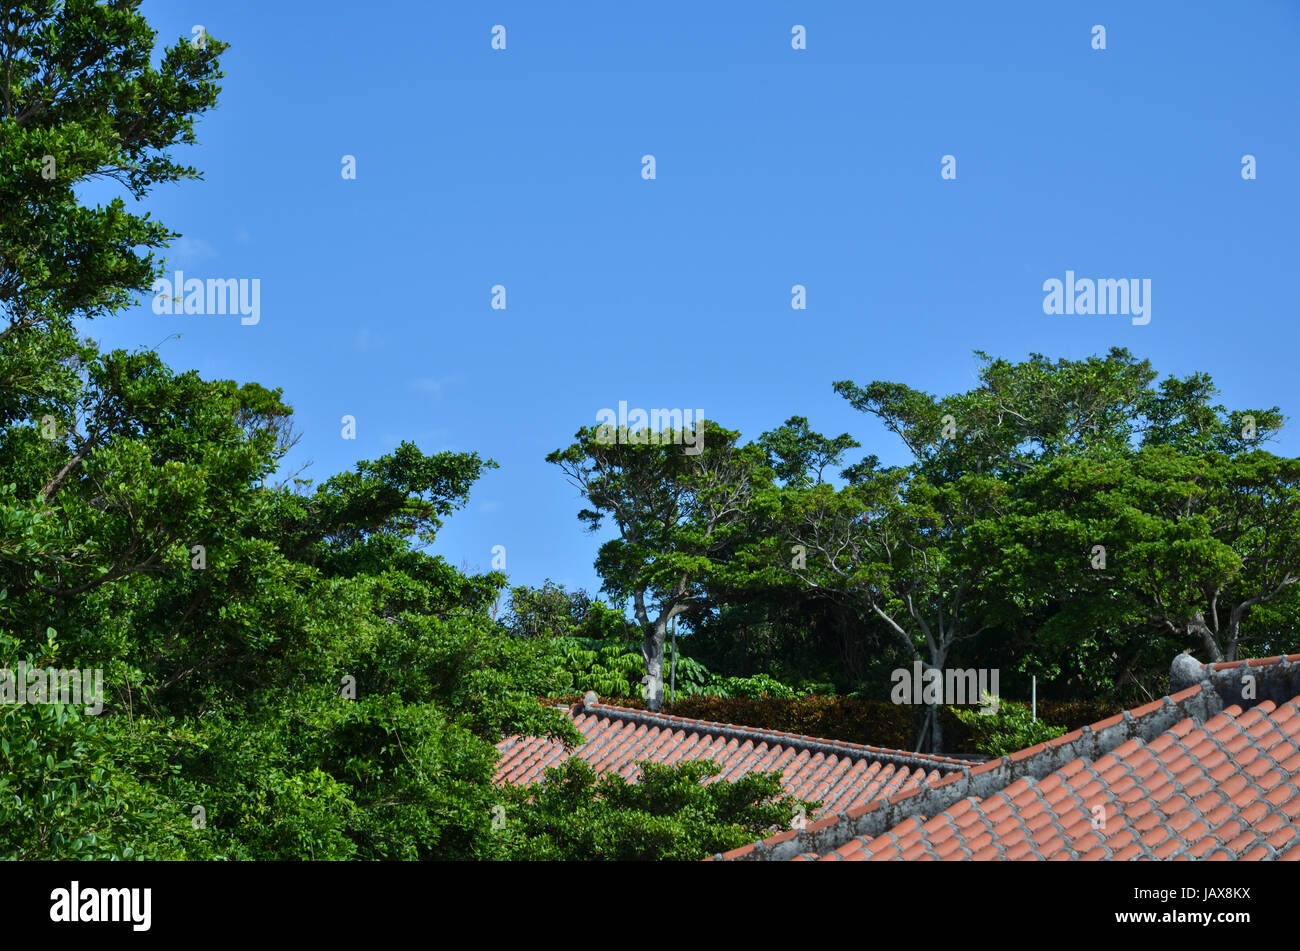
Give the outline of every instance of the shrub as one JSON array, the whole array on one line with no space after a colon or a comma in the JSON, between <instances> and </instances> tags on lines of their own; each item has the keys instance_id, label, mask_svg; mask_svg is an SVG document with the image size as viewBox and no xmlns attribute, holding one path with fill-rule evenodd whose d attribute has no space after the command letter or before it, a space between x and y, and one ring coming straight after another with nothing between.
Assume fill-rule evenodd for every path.
<instances>
[{"instance_id":1,"label":"shrub","mask_svg":"<svg viewBox=\"0 0 1300 951\"><path fill-rule=\"evenodd\" d=\"M710 761L694 761L671 766L649 762L642 763L639 781L632 784L613 771L598 777L592 766L573 756L560 766L548 769L541 784L503 790L507 800L499 832L502 855L515 860L668 860L691 861L736 848L781 828L790 828L796 815L812 815L821 802L802 803L781 791L779 773L751 773L733 782L709 780L719 775L722 768Z\"/></svg>"},{"instance_id":2,"label":"shrub","mask_svg":"<svg viewBox=\"0 0 1300 951\"><path fill-rule=\"evenodd\" d=\"M766 674L759 674L748 677L733 677L715 678L706 690L709 695L723 697L745 697L752 698L769 697L783 699L794 699L797 694L795 689Z\"/></svg>"},{"instance_id":3,"label":"shrub","mask_svg":"<svg viewBox=\"0 0 1300 951\"><path fill-rule=\"evenodd\" d=\"M1065 727L1052 726L1042 719L1033 720L1029 705L999 699L996 712L986 714L979 709L948 707L950 711L975 734L975 748L994 757L1004 756L1060 736L1067 732ZM987 706L993 703L991 695L984 693L982 702Z\"/></svg>"}]
</instances>

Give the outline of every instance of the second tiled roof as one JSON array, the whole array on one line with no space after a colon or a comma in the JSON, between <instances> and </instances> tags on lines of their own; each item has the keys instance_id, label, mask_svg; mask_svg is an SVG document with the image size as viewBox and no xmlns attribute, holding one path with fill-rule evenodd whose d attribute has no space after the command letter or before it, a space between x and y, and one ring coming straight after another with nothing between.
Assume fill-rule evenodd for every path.
<instances>
[{"instance_id":1,"label":"second tiled roof","mask_svg":"<svg viewBox=\"0 0 1300 951\"><path fill-rule=\"evenodd\" d=\"M561 743L538 737L508 737L497 745L501 754L496 781L520 785L541 781L546 768L559 765L574 754L600 772L614 771L630 780L639 775L641 760L669 764L708 758L722 766L721 780L733 780L753 771L780 771L784 791L806 801L824 800L818 815L836 814L877 799L916 788L971 765L961 760L652 713L620 707L590 704L572 709L573 723L587 742L568 752Z\"/></svg>"}]
</instances>

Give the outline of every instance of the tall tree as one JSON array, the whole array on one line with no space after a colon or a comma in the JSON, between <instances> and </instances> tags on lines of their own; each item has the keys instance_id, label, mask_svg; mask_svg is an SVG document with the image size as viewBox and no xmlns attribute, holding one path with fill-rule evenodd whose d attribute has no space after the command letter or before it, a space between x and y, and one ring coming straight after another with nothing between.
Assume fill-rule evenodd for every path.
<instances>
[{"instance_id":1,"label":"tall tree","mask_svg":"<svg viewBox=\"0 0 1300 951\"><path fill-rule=\"evenodd\" d=\"M810 490L783 490L777 519L798 551L790 572L814 590L863 606L884 624L909 659L921 662L925 670L943 671L955 647L984 630L978 612L972 611L992 559L980 527L997 512L1007 487L996 479L971 475L946 485L934 485L920 475L896 468L837 491L826 484ZM943 698L930 698L916 748L941 752L943 740L938 713Z\"/></svg>"},{"instance_id":2,"label":"tall tree","mask_svg":"<svg viewBox=\"0 0 1300 951\"><path fill-rule=\"evenodd\" d=\"M549 454L546 461L557 464L590 505L577 516L594 532L609 518L619 533L600 547L596 562L605 590L617 604L631 599L636 618L643 631L642 652L646 667L647 706L658 711L663 699L664 646L669 621L702 599L710 575L725 564L745 538L749 501L772 480L757 446L736 446L739 435L708 421L695 435L703 440L703 450L689 454L680 432L621 431L614 440L592 427L579 430L572 445Z\"/></svg>"}]
</instances>

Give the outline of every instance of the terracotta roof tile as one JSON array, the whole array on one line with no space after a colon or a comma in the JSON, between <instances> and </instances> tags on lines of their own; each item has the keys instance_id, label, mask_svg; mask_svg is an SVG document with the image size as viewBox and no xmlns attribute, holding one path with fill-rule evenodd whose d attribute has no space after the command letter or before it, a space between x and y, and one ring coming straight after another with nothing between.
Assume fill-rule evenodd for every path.
<instances>
[{"instance_id":1,"label":"terracotta roof tile","mask_svg":"<svg viewBox=\"0 0 1300 951\"><path fill-rule=\"evenodd\" d=\"M1068 779L1087 767L1088 765L1085 760L1078 758L1068 763L1056 772L1065 780Z\"/></svg>"},{"instance_id":2,"label":"terracotta roof tile","mask_svg":"<svg viewBox=\"0 0 1300 951\"><path fill-rule=\"evenodd\" d=\"M1270 812L1258 821L1253 823L1253 829L1257 835L1266 837L1280 827L1288 824L1287 819L1277 812Z\"/></svg>"},{"instance_id":3,"label":"terracotta roof tile","mask_svg":"<svg viewBox=\"0 0 1300 951\"><path fill-rule=\"evenodd\" d=\"M1034 850L1033 844L1027 840L1022 840L1014 844L1007 846L1003 858L1014 861L1039 858Z\"/></svg>"},{"instance_id":4,"label":"terracotta roof tile","mask_svg":"<svg viewBox=\"0 0 1300 951\"><path fill-rule=\"evenodd\" d=\"M1145 761L1137 763L1134 767L1134 777L1141 782L1149 781L1152 777L1163 774L1163 768L1162 764L1158 758L1153 757Z\"/></svg>"},{"instance_id":5,"label":"terracotta roof tile","mask_svg":"<svg viewBox=\"0 0 1300 951\"><path fill-rule=\"evenodd\" d=\"M1274 805L1293 822L1300 822L1300 795L1294 792L1295 787L1289 783L1276 788L1269 794L1268 801ZM1291 791L1291 798L1279 802L1275 797L1280 793L1285 793Z\"/></svg>"},{"instance_id":6,"label":"terracotta roof tile","mask_svg":"<svg viewBox=\"0 0 1300 951\"><path fill-rule=\"evenodd\" d=\"M1195 803L1198 799L1214 790L1214 784L1202 773L1192 782L1187 785L1184 790L1185 794Z\"/></svg>"},{"instance_id":7,"label":"terracotta roof tile","mask_svg":"<svg viewBox=\"0 0 1300 951\"><path fill-rule=\"evenodd\" d=\"M1272 768L1272 763L1265 755L1260 755L1248 763L1244 767L1244 772L1253 779L1257 780Z\"/></svg>"},{"instance_id":8,"label":"terracotta roof tile","mask_svg":"<svg viewBox=\"0 0 1300 951\"><path fill-rule=\"evenodd\" d=\"M1039 792L1035 799L1024 806L1020 811L1020 817L1025 823L1029 823L1033 819L1045 812L1049 808Z\"/></svg>"},{"instance_id":9,"label":"terracotta roof tile","mask_svg":"<svg viewBox=\"0 0 1300 951\"><path fill-rule=\"evenodd\" d=\"M1147 791L1141 786L1136 784L1123 792L1116 795L1116 799L1122 804L1131 804L1148 800Z\"/></svg>"},{"instance_id":10,"label":"terracotta roof tile","mask_svg":"<svg viewBox=\"0 0 1300 951\"><path fill-rule=\"evenodd\" d=\"M1248 824L1252 824L1262 819L1268 812L1268 805L1262 801L1251 801L1241 805L1240 818Z\"/></svg>"},{"instance_id":11,"label":"terracotta roof tile","mask_svg":"<svg viewBox=\"0 0 1300 951\"><path fill-rule=\"evenodd\" d=\"M1184 828L1176 829L1179 838L1186 843L1196 841L1210 833L1211 829L1210 825L1204 820L1199 818Z\"/></svg>"},{"instance_id":12,"label":"terracotta roof tile","mask_svg":"<svg viewBox=\"0 0 1300 951\"><path fill-rule=\"evenodd\" d=\"M1156 700L1129 711L1132 718L1138 718L1142 716L1160 711L1163 706L1163 700Z\"/></svg>"},{"instance_id":13,"label":"terracotta roof tile","mask_svg":"<svg viewBox=\"0 0 1300 951\"><path fill-rule=\"evenodd\" d=\"M1215 827L1212 834L1221 842L1225 842L1235 838L1246 832L1246 824L1238 818L1234 818Z\"/></svg>"},{"instance_id":14,"label":"terracotta roof tile","mask_svg":"<svg viewBox=\"0 0 1300 951\"><path fill-rule=\"evenodd\" d=\"M1043 841L1036 841L1039 853L1049 859L1054 855L1060 852L1068 850L1068 844L1064 838L1058 833L1054 833L1051 837Z\"/></svg>"},{"instance_id":15,"label":"terracotta roof tile","mask_svg":"<svg viewBox=\"0 0 1300 951\"><path fill-rule=\"evenodd\" d=\"M1225 843L1226 848L1234 852L1239 853L1247 849L1256 842L1257 838L1252 830L1246 830Z\"/></svg>"},{"instance_id":16,"label":"terracotta roof tile","mask_svg":"<svg viewBox=\"0 0 1300 951\"><path fill-rule=\"evenodd\" d=\"M1220 784L1220 790L1227 796L1235 802L1238 801L1238 796L1250 788L1250 783L1249 778L1236 771L1232 776L1229 777Z\"/></svg>"},{"instance_id":17,"label":"terracotta roof tile","mask_svg":"<svg viewBox=\"0 0 1300 951\"><path fill-rule=\"evenodd\" d=\"M1145 847L1153 849L1170 837L1170 830L1162 824L1156 823L1143 831L1140 840Z\"/></svg>"},{"instance_id":18,"label":"terracotta roof tile","mask_svg":"<svg viewBox=\"0 0 1300 951\"><path fill-rule=\"evenodd\" d=\"M1158 757L1166 751L1176 743L1178 739L1178 735L1171 730L1163 733L1148 744L1148 749Z\"/></svg>"},{"instance_id":19,"label":"terracotta roof tile","mask_svg":"<svg viewBox=\"0 0 1300 951\"><path fill-rule=\"evenodd\" d=\"M1067 841L1074 842L1093 832L1093 825L1091 815L1073 813L1063 819L1069 820L1068 825L1065 820L1059 824L1064 827L1064 836Z\"/></svg>"},{"instance_id":20,"label":"terracotta roof tile","mask_svg":"<svg viewBox=\"0 0 1300 951\"><path fill-rule=\"evenodd\" d=\"M1050 810L1046 810L1031 819L1025 821L1025 826L1029 830L1031 835L1037 835L1042 829L1052 827L1055 821L1054 814Z\"/></svg>"},{"instance_id":21,"label":"terracotta roof tile","mask_svg":"<svg viewBox=\"0 0 1300 951\"><path fill-rule=\"evenodd\" d=\"M1300 831L1290 825L1283 825L1267 837L1268 844L1280 851L1296 844L1300 839Z\"/></svg>"},{"instance_id":22,"label":"terracotta roof tile","mask_svg":"<svg viewBox=\"0 0 1300 951\"><path fill-rule=\"evenodd\" d=\"M869 856L869 860L878 861L895 860L901 855L897 845L890 843L878 849L873 848Z\"/></svg>"},{"instance_id":23,"label":"terracotta roof tile","mask_svg":"<svg viewBox=\"0 0 1300 951\"><path fill-rule=\"evenodd\" d=\"M1016 832L1022 832L1023 827L1018 817L1009 814L1002 821L994 825L992 830L992 834L998 837L1005 837Z\"/></svg>"},{"instance_id":24,"label":"terracotta roof tile","mask_svg":"<svg viewBox=\"0 0 1300 951\"><path fill-rule=\"evenodd\" d=\"M1192 805L1192 799L1184 792L1178 792L1168 796L1161 800L1159 807L1162 812L1167 816L1171 816L1176 813L1186 810L1190 810Z\"/></svg>"},{"instance_id":25,"label":"terracotta roof tile","mask_svg":"<svg viewBox=\"0 0 1300 951\"><path fill-rule=\"evenodd\" d=\"M1171 837L1154 849L1154 855L1160 859L1167 859L1175 853L1184 847L1184 843L1176 837Z\"/></svg>"}]
</instances>

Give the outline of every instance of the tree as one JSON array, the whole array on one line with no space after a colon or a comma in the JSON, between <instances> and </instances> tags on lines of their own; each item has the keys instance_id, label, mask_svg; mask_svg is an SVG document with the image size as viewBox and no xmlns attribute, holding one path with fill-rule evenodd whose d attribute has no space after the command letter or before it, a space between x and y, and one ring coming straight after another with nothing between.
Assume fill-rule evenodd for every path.
<instances>
[{"instance_id":1,"label":"tree","mask_svg":"<svg viewBox=\"0 0 1300 951\"><path fill-rule=\"evenodd\" d=\"M770 483L771 475L757 446L737 447L738 434L709 422L697 434L704 446L697 454L687 454L681 433L620 432L616 443L590 427L579 430L572 445L549 454L546 461L557 464L590 505L578 515L593 533L609 517L620 534L601 546L596 563L605 591L617 604L632 599L635 616L642 629L648 708L658 710L662 706L664 649L669 620L689 609L702 597L708 577L724 564L744 537L748 504L754 493Z\"/></svg>"},{"instance_id":2,"label":"tree","mask_svg":"<svg viewBox=\"0 0 1300 951\"><path fill-rule=\"evenodd\" d=\"M787 486L802 488L822 484L825 467L840 465L845 452L861 445L846 433L832 439L810 430L807 418L793 415L778 429L764 434L756 441L766 454L766 460L778 479Z\"/></svg>"},{"instance_id":3,"label":"tree","mask_svg":"<svg viewBox=\"0 0 1300 951\"><path fill-rule=\"evenodd\" d=\"M153 353L100 355L85 345L57 406L61 437L49 441L32 425L8 425L0 437L0 613L0 664L102 669L107 695L98 719L38 706L9 710L0 721L0 772L11 777L0 819L46 830L33 841L0 828L0 854L29 857L468 858L496 855L490 828L497 740L504 734L541 732L577 741L565 717L535 700L560 688L557 656L545 644L510 638L489 616L504 578L465 576L421 549L491 463L471 453L425 456L410 444L324 482L312 492L262 488L262 475L274 468L289 409L272 390L170 372ZM207 827L190 827L193 805L206 809ZM26 737L38 738L40 756L34 759ZM55 766L32 772L49 755Z\"/></svg>"},{"instance_id":4,"label":"tree","mask_svg":"<svg viewBox=\"0 0 1300 951\"><path fill-rule=\"evenodd\" d=\"M783 490L775 520L784 527L790 541L804 552L804 557L792 563L791 573L817 592L863 606L884 624L908 658L942 672L955 646L985 630L971 604L976 601L990 561L989 552L981 545L978 524L996 511L1005 487L995 479L971 475L947 485L933 485L923 476L896 469L838 491L824 484L811 490ZM916 748L938 752L943 748L938 699L930 699Z\"/></svg>"},{"instance_id":5,"label":"tree","mask_svg":"<svg viewBox=\"0 0 1300 951\"><path fill-rule=\"evenodd\" d=\"M548 578L540 589L522 585L512 587L503 623L515 637L540 637L576 636L595 608L590 598L583 589L570 593Z\"/></svg>"},{"instance_id":6,"label":"tree","mask_svg":"<svg viewBox=\"0 0 1300 951\"><path fill-rule=\"evenodd\" d=\"M121 198L99 208L83 207L76 197L76 185L96 179L116 180L138 201L156 184L200 177L195 169L174 163L167 153L174 145L194 143L194 118L214 106L219 90L219 56L229 45L207 36L200 42L182 40L166 50L157 70L151 64L155 35L139 12L140 0L29 0L0 9L0 59L5 84L0 93L0 244L0 315L8 317L0 341L37 326L69 327L75 318L108 315L128 305L133 293L149 289L160 268L151 251L177 237L147 215L129 213Z\"/></svg>"},{"instance_id":7,"label":"tree","mask_svg":"<svg viewBox=\"0 0 1300 951\"><path fill-rule=\"evenodd\" d=\"M1180 453L1170 444L1148 446L1130 457L1060 460L1025 479L1006 524L1008 549L1016 553L1007 570L1019 576L1020 586L1050 583L1065 596L1046 633L1087 620L1164 632L1177 650L1197 650L1211 662L1239 659L1241 646L1268 637L1272 625L1248 629L1253 611L1288 599L1300 578L1300 460L1284 459L1260 450L1233 455Z\"/></svg>"}]
</instances>

